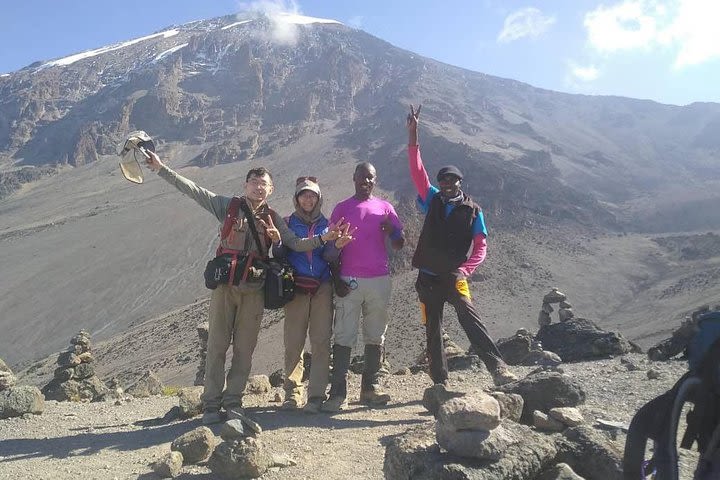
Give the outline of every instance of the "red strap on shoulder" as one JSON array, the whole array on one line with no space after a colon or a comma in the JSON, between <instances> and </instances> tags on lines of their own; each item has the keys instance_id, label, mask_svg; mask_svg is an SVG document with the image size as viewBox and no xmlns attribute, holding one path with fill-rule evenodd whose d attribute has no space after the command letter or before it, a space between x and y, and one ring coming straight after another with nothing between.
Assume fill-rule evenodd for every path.
<instances>
[{"instance_id":1,"label":"red strap on shoulder","mask_svg":"<svg viewBox=\"0 0 720 480\"><path fill-rule=\"evenodd\" d=\"M229 235L233 225L235 224L240 210L240 206L241 198L237 197L232 197L228 206L223 226L221 232L221 240L226 239Z\"/></svg>"}]
</instances>

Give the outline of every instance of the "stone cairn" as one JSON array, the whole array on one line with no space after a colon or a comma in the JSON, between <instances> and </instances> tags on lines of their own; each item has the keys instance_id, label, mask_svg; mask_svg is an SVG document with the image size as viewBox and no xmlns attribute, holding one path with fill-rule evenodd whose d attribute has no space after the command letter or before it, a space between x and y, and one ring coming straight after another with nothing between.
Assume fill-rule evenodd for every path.
<instances>
[{"instance_id":1,"label":"stone cairn","mask_svg":"<svg viewBox=\"0 0 720 480\"><path fill-rule=\"evenodd\" d=\"M42 413L44 409L44 398L40 391L37 387L28 385L16 386L16 378L9 366L0 358L0 419L22 416L29 414L34 414L38 415Z\"/></svg>"},{"instance_id":2,"label":"stone cairn","mask_svg":"<svg viewBox=\"0 0 720 480\"><path fill-rule=\"evenodd\" d=\"M564 322L575 317L571 304L567 302L567 296L556 288L552 288L551 291L544 296L542 306L538 318L538 324L541 328L552 323L552 319L550 315L554 310L551 304L559 304L558 317L560 322Z\"/></svg>"},{"instance_id":3,"label":"stone cairn","mask_svg":"<svg viewBox=\"0 0 720 480\"><path fill-rule=\"evenodd\" d=\"M47 399L61 401L94 401L101 400L108 392L107 388L95 374L94 359L91 349L90 333L81 329L70 341L70 347L65 351L60 353L57 360L58 366L54 372L54 378L42 390Z\"/></svg>"},{"instance_id":4,"label":"stone cairn","mask_svg":"<svg viewBox=\"0 0 720 480\"><path fill-rule=\"evenodd\" d=\"M206 363L207 346L209 335L209 322L204 322L196 326L200 345L200 357L194 385L196 386L200 386L204 385L204 379Z\"/></svg>"}]
</instances>

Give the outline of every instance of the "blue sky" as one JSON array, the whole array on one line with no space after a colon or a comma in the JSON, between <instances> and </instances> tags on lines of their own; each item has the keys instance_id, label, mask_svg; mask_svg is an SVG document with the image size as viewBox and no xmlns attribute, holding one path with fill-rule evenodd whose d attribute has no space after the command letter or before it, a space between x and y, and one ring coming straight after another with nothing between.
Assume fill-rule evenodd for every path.
<instances>
[{"instance_id":1,"label":"blue sky","mask_svg":"<svg viewBox=\"0 0 720 480\"><path fill-rule=\"evenodd\" d=\"M0 73L12 72L35 61L56 58L149 34L166 26L248 10L280 9L317 17L331 18L366 31L395 45L444 62L493 75L519 80L538 87L572 93L615 95L650 99L665 103L685 104L697 101L720 102L720 0L556 0L534 1L498 0L368 0L349 2L333 0L273 1L199 0L124 0L120 2L37 0L25 0L3 4L3 25L0 31Z\"/></svg>"}]
</instances>

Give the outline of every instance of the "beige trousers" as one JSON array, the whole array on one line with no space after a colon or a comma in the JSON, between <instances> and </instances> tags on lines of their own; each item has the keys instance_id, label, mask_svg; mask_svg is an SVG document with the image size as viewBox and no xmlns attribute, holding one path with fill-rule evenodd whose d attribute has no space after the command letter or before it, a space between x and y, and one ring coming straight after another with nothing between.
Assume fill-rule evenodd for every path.
<instances>
[{"instance_id":1,"label":"beige trousers","mask_svg":"<svg viewBox=\"0 0 720 480\"><path fill-rule=\"evenodd\" d=\"M360 318L362 314L362 322L363 342L367 345L383 345L389 320L387 311L392 289L390 276L384 276L369 278L343 277L341 278L348 284L354 279L357 283L357 288L351 290L347 296L335 298L334 344L349 347L355 347L360 326Z\"/></svg>"},{"instance_id":2,"label":"beige trousers","mask_svg":"<svg viewBox=\"0 0 720 480\"><path fill-rule=\"evenodd\" d=\"M304 369L302 356L307 335L309 336L312 359L310 370L308 393L308 398L320 397L324 398L329 379L329 369L330 343L332 331L333 310L332 299L332 287L330 281L321 284L317 292L312 296L297 294L294 299L285 306L284 336L285 352L285 365L286 379L284 387L286 392L286 398L290 395L302 395L302 380Z\"/></svg>"},{"instance_id":3,"label":"beige trousers","mask_svg":"<svg viewBox=\"0 0 720 480\"><path fill-rule=\"evenodd\" d=\"M220 285L211 294L209 318L209 329L204 386L202 398L205 411L219 409L221 405L226 409L242 406L242 397L251 369L252 355L256 345L263 315L264 302L263 290L252 289L242 286L238 287L234 286ZM225 361L227 350L232 342L232 352L231 367L225 379Z\"/></svg>"}]
</instances>

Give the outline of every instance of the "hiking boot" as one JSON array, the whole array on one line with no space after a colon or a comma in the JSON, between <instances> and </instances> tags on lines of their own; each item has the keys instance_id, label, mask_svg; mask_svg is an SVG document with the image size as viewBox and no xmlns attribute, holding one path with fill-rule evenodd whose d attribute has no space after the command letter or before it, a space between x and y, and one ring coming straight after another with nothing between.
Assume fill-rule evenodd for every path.
<instances>
[{"instance_id":1,"label":"hiking boot","mask_svg":"<svg viewBox=\"0 0 720 480\"><path fill-rule=\"evenodd\" d=\"M509 370L506 365L504 365L497 368L492 374L492 378L495 386L501 386L518 380L518 377Z\"/></svg>"},{"instance_id":2,"label":"hiking boot","mask_svg":"<svg viewBox=\"0 0 720 480\"><path fill-rule=\"evenodd\" d=\"M292 397L287 399L283 402L281 406L281 410L296 410L300 408L300 406L298 400Z\"/></svg>"},{"instance_id":3,"label":"hiking boot","mask_svg":"<svg viewBox=\"0 0 720 480\"><path fill-rule=\"evenodd\" d=\"M347 400L345 396L335 395L330 395L330 398L323 403L320 407L320 411L328 413L336 413L346 409L348 405Z\"/></svg>"},{"instance_id":4,"label":"hiking boot","mask_svg":"<svg viewBox=\"0 0 720 480\"><path fill-rule=\"evenodd\" d=\"M382 361L383 349L381 345L369 345L365 345L364 356L364 364L361 385L360 403L374 406L385 405L391 400L391 396L383 390L379 383L379 372Z\"/></svg>"},{"instance_id":5,"label":"hiking boot","mask_svg":"<svg viewBox=\"0 0 720 480\"><path fill-rule=\"evenodd\" d=\"M294 389L289 389L285 391L285 400L281 406L281 410L295 410L299 409L302 403L303 394L302 392L302 388L298 388Z\"/></svg>"},{"instance_id":6,"label":"hiking boot","mask_svg":"<svg viewBox=\"0 0 720 480\"><path fill-rule=\"evenodd\" d=\"M319 412L323 403L323 397L317 397L315 398L310 398L307 402L303 408L304 413L315 414Z\"/></svg>"},{"instance_id":7,"label":"hiking boot","mask_svg":"<svg viewBox=\"0 0 720 480\"><path fill-rule=\"evenodd\" d=\"M320 408L321 411L331 413L341 411L347 407L347 379L352 349L349 347L335 344L333 347L333 364L331 376L329 399L324 402Z\"/></svg>"},{"instance_id":8,"label":"hiking boot","mask_svg":"<svg viewBox=\"0 0 720 480\"><path fill-rule=\"evenodd\" d=\"M210 425L217 424L222 422L222 418L218 410L207 410L203 413L201 421L203 425Z\"/></svg>"},{"instance_id":9,"label":"hiking boot","mask_svg":"<svg viewBox=\"0 0 720 480\"><path fill-rule=\"evenodd\" d=\"M372 385L369 389L361 391L360 396L359 402L362 404L372 406L382 406L387 404L391 400L391 396L387 392L383 391L380 385Z\"/></svg>"}]
</instances>

